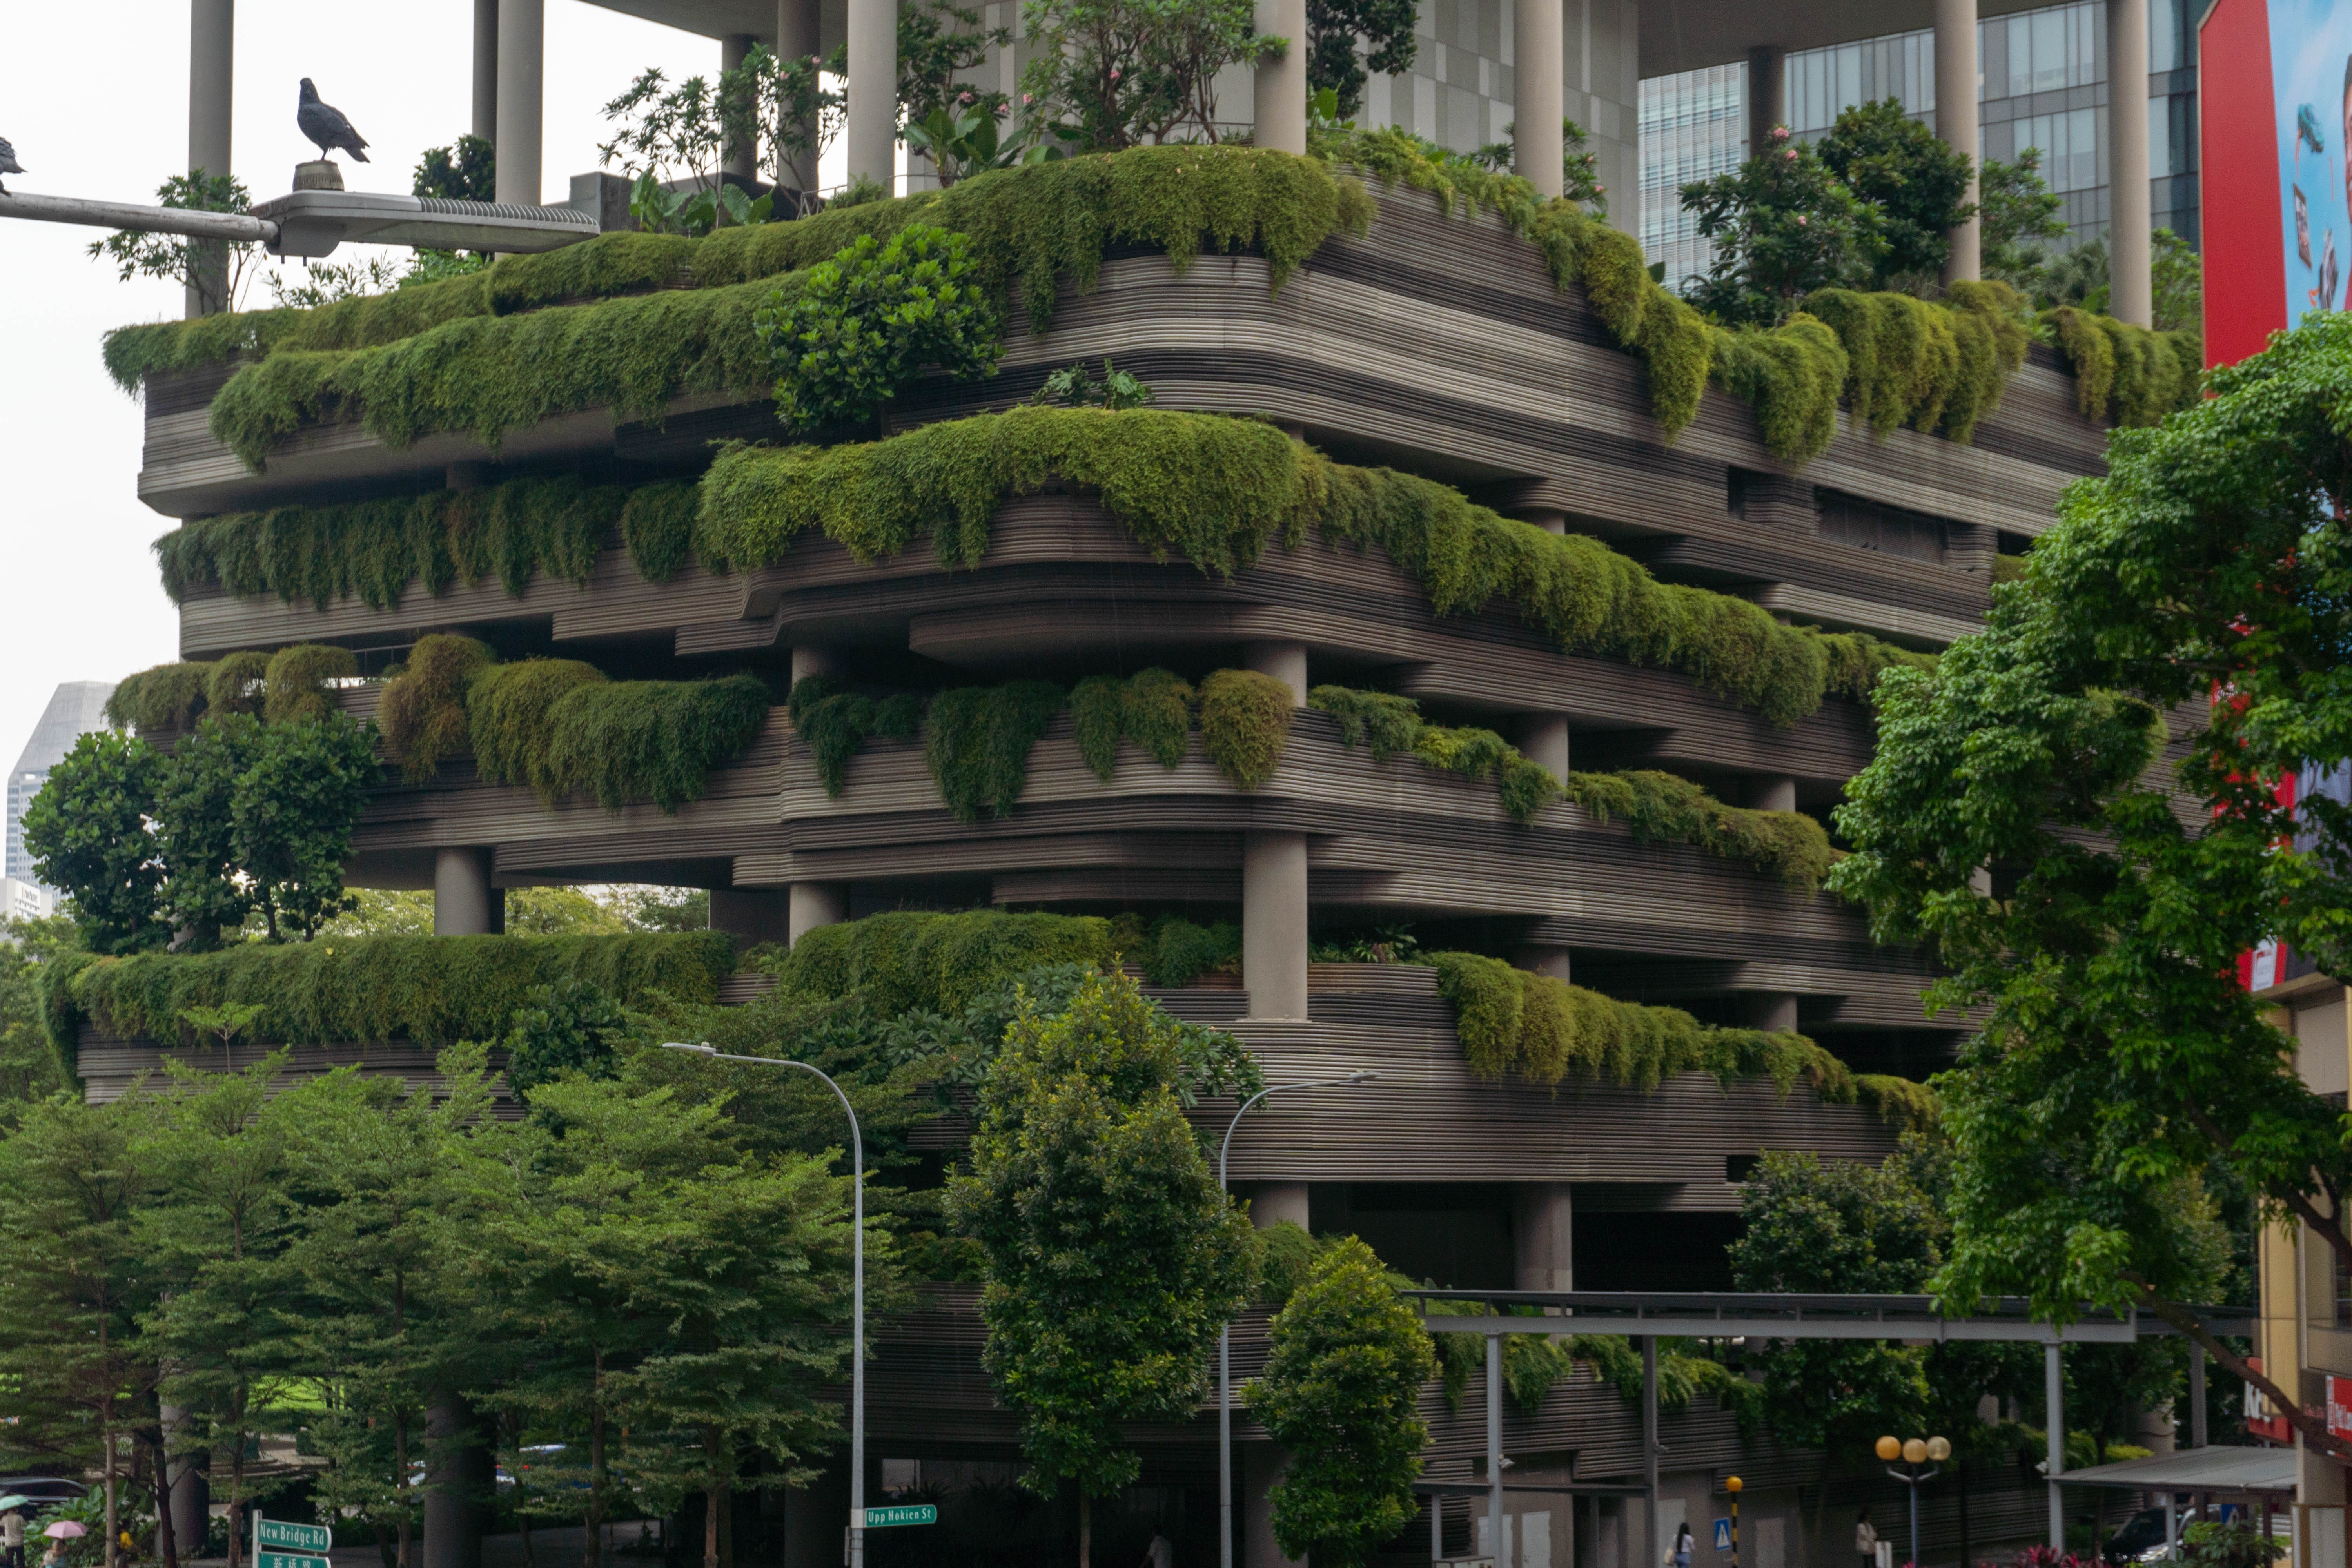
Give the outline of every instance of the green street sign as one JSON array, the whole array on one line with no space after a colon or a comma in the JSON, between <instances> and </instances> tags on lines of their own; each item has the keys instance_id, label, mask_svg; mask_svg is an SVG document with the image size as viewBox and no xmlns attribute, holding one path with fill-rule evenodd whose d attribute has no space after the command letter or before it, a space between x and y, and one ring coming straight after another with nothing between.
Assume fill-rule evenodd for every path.
<instances>
[{"instance_id":1,"label":"green street sign","mask_svg":"<svg viewBox=\"0 0 2352 1568\"><path fill-rule=\"evenodd\" d=\"M256 1554L256 1568L332 1568L330 1560L326 1557L296 1554L264 1549Z\"/></svg>"},{"instance_id":2,"label":"green street sign","mask_svg":"<svg viewBox=\"0 0 2352 1568\"><path fill-rule=\"evenodd\" d=\"M257 1521L257 1547L261 1548L276 1548L304 1553L324 1553L332 1547L332 1533L330 1527L263 1519Z\"/></svg>"},{"instance_id":3,"label":"green street sign","mask_svg":"<svg viewBox=\"0 0 2352 1568\"><path fill-rule=\"evenodd\" d=\"M934 1504L867 1507L864 1511L864 1525L868 1529L898 1526L934 1524L938 1518L938 1510ZM260 1568L269 1568L266 1563Z\"/></svg>"}]
</instances>

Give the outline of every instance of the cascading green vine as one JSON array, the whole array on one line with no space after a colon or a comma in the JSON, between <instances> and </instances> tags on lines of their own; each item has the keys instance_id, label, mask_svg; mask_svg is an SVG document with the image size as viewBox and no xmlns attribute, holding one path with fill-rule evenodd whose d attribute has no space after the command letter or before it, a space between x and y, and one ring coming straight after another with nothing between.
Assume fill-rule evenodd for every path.
<instances>
[{"instance_id":1,"label":"cascading green vine","mask_svg":"<svg viewBox=\"0 0 2352 1568\"><path fill-rule=\"evenodd\" d=\"M848 763L868 738L906 739L919 732L922 713L921 699L905 692L877 700L843 689L826 676L807 676L793 683L788 698L788 711L795 732L808 744L817 762L820 781L829 797L838 798L844 791Z\"/></svg>"},{"instance_id":2,"label":"cascading green vine","mask_svg":"<svg viewBox=\"0 0 2352 1568\"><path fill-rule=\"evenodd\" d=\"M2202 382L2202 335L2193 331L2156 331L2066 305L2045 314L2052 338L2070 363L2076 379L2079 408L2087 419L2105 419L2111 405L2119 426L2155 426L2165 415L2195 400Z\"/></svg>"},{"instance_id":3,"label":"cascading green vine","mask_svg":"<svg viewBox=\"0 0 2352 1568\"><path fill-rule=\"evenodd\" d=\"M349 649L331 645L297 644L275 651L237 650L215 661L183 661L158 666L125 677L110 696L103 710L110 725L149 732L192 729L206 714L255 713L272 723L317 716L335 706L327 683L356 674L356 659Z\"/></svg>"}]
</instances>

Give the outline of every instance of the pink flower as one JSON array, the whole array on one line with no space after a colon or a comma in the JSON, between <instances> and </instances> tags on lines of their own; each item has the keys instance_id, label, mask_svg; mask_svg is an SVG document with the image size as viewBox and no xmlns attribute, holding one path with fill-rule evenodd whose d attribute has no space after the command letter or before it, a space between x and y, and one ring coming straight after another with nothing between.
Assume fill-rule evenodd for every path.
<instances>
[{"instance_id":1,"label":"pink flower","mask_svg":"<svg viewBox=\"0 0 2352 1568\"><path fill-rule=\"evenodd\" d=\"M1797 162L1798 153L1794 148L1784 151L1783 157L1785 162L1791 163Z\"/></svg>"},{"instance_id":2,"label":"pink flower","mask_svg":"<svg viewBox=\"0 0 2352 1568\"><path fill-rule=\"evenodd\" d=\"M1028 106L1034 103L1034 99L1033 95L1023 93L1022 101L1024 107Z\"/></svg>"},{"instance_id":3,"label":"pink flower","mask_svg":"<svg viewBox=\"0 0 2352 1568\"><path fill-rule=\"evenodd\" d=\"M1120 79L1122 73L1118 68L1115 68L1109 71L1109 80L1116 82Z\"/></svg>"},{"instance_id":4,"label":"pink flower","mask_svg":"<svg viewBox=\"0 0 2352 1568\"><path fill-rule=\"evenodd\" d=\"M1775 125L1770 132L1770 138L1776 142L1786 141L1792 133L1786 125Z\"/></svg>"},{"instance_id":5,"label":"pink flower","mask_svg":"<svg viewBox=\"0 0 2352 1568\"><path fill-rule=\"evenodd\" d=\"M967 90L959 95L958 102L970 105L974 100L974 94L969 90Z\"/></svg>"},{"instance_id":6,"label":"pink flower","mask_svg":"<svg viewBox=\"0 0 2352 1568\"><path fill-rule=\"evenodd\" d=\"M1809 226L1809 219L1807 216L1802 214L1796 216L1795 222L1800 226Z\"/></svg>"}]
</instances>

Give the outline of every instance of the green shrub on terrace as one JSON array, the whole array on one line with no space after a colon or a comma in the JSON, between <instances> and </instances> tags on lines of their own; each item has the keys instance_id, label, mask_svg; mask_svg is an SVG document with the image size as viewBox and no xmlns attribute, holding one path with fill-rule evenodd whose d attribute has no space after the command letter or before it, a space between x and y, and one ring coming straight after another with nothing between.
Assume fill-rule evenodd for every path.
<instances>
[{"instance_id":1,"label":"green shrub on terrace","mask_svg":"<svg viewBox=\"0 0 2352 1568\"><path fill-rule=\"evenodd\" d=\"M1217 972L1238 973L1242 949L1240 926L1224 921L1203 925L1165 912L1146 925L1137 914L1122 914L1112 921L1115 950L1142 969L1147 982L1155 987L1183 988L1203 974Z\"/></svg>"},{"instance_id":2,"label":"green shrub on terrace","mask_svg":"<svg viewBox=\"0 0 2352 1568\"><path fill-rule=\"evenodd\" d=\"M2043 317L2053 338L2072 366L2077 384L2079 407L2087 419L2104 419L2112 403L2117 425L2126 426L2153 426L2167 414L2195 400L2202 382L2202 335L2193 331L2155 331L2070 306L2062 306Z\"/></svg>"},{"instance_id":3,"label":"green shrub on terrace","mask_svg":"<svg viewBox=\"0 0 2352 1568\"><path fill-rule=\"evenodd\" d=\"M868 738L906 739L919 731L922 714L920 700L909 694L897 694L878 701L860 694L841 689L827 677L808 675L792 685L787 706L794 731L810 747L816 760L820 780L829 798L838 798L844 790L848 763Z\"/></svg>"},{"instance_id":4,"label":"green shrub on terrace","mask_svg":"<svg viewBox=\"0 0 2352 1568\"><path fill-rule=\"evenodd\" d=\"M266 707L267 683L270 656L259 649L233 651L213 664L205 684L205 711L213 714L264 712Z\"/></svg>"},{"instance_id":5,"label":"green shrub on terrace","mask_svg":"<svg viewBox=\"0 0 2352 1568\"><path fill-rule=\"evenodd\" d=\"M184 1019L186 1008L249 1005L264 1009L249 1032L258 1041L300 1045L362 1044L403 1040L426 1044L499 1038L532 988L570 980L589 984L626 1006L664 999L688 1004L710 1004L733 963L732 942L722 932L698 932L576 937L328 937L292 945L243 944L208 954L147 953L114 960L78 954L42 968L39 998L50 1039L69 1056L83 1021L119 1037L202 1046L203 1038Z\"/></svg>"},{"instance_id":6,"label":"green shrub on terrace","mask_svg":"<svg viewBox=\"0 0 2352 1568\"><path fill-rule=\"evenodd\" d=\"M1996 404L2008 377L2022 364L2029 339L2017 315L2015 297L2003 285L1965 282L1952 286L1952 306L1939 306L1898 293L1823 289L1807 298L1805 310L1835 332L1850 362L1845 388L1853 415L1882 435L1900 425L1928 432L1940 428L1958 441L1968 441L1979 419Z\"/></svg>"},{"instance_id":7,"label":"green shrub on terrace","mask_svg":"<svg viewBox=\"0 0 2352 1568\"><path fill-rule=\"evenodd\" d=\"M593 795L604 809L616 812L632 799L648 799L667 814L702 796L709 772L737 759L757 739L772 707L766 683L751 675L702 680L583 683L552 705L545 742L546 772L562 792Z\"/></svg>"},{"instance_id":8,"label":"green shrub on terrace","mask_svg":"<svg viewBox=\"0 0 2352 1568\"><path fill-rule=\"evenodd\" d=\"M1676 1072L1710 1071L1721 1080L1769 1076L1784 1097L1803 1079L1826 1103L1851 1104L1857 1099L1853 1077L1839 1059L1801 1035L1705 1026L1680 1009L1629 1004L1484 956L1462 952L1431 954L1441 992L1454 1007L1465 1059L1475 1074L1492 1079L1515 1075L1541 1087L1553 1087L1573 1073L1616 1086L1652 1090Z\"/></svg>"},{"instance_id":9,"label":"green shrub on terrace","mask_svg":"<svg viewBox=\"0 0 2352 1568\"><path fill-rule=\"evenodd\" d=\"M449 634L430 634L420 638L409 652L404 670L384 683L376 714L386 749L400 763L404 778L412 784L424 784L436 776L439 761L467 750L471 741L467 708L467 692L475 677L497 661L490 648L475 639Z\"/></svg>"},{"instance_id":10,"label":"green shrub on terrace","mask_svg":"<svg viewBox=\"0 0 2352 1568\"><path fill-rule=\"evenodd\" d=\"M1108 784L1114 775L1119 743L1129 741L1166 768L1179 764L1188 749L1195 692L1190 685L1165 669L1152 668L1128 679L1105 676L1089 677L1080 681L1069 698L1076 740L1082 758L1102 782Z\"/></svg>"},{"instance_id":11,"label":"green shrub on terrace","mask_svg":"<svg viewBox=\"0 0 2352 1568\"><path fill-rule=\"evenodd\" d=\"M1295 700L1289 684L1274 677L1250 670L1223 669L1206 676L1200 688L1200 715L1205 752L1223 775L1244 789L1255 789L1270 778L1278 765L1287 740Z\"/></svg>"},{"instance_id":12,"label":"green shrub on terrace","mask_svg":"<svg viewBox=\"0 0 2352 1568\"><path fill-rule=\"evenodd\" d=\"M668 481L633 489L588 485L572 476L520 479L477 489L428 491L423 495L227 514L191 521L155 541L164 587L177 604L208 583L239 597L275 595L289 604L307 598L323 610L341 598L356 596L373 608L389 608L415 584L437 597L454 584L470 584L495 574L509 595L520 595L540 574L584 585L616 524L642 575L665 582L688 556L695 490L688 481Z\"/></svg>"},{"instance_id":13,"label":"green shrub on terrace","mask_svg":"<svg viewBox=\"0 0 2352 1568\"><path fill-rule=\"evenodd\" d=\"M216 661L184 661L159 666L126 677L110 695L104 710L110 724L149 731L192 729L199 718L209 713L256 713L273 722L323 714L336 706L324 682L356 674L356 658L348 649L330 645L295 645L271 654L255 650L237 650Z\"/></svg>"},{"instance_id":14,"label":"green shrub on terrace","mask_svg":"<svg viewBox=\"0 0 2352 1568\"><path fill-rule=\"evenodd\" d=\"M1941 1121L1940 1100L1928 1085L1890 1075L1861 1074L1854 1079L1859 1102L1878 1114L1883 1121L1910 1129L1932 1129Z\"/></svg>"},{"instance_id":15,"label":"green shrub on terrace","mask_svg":"<svg viewBox=\"0 0 2352 1568\"><path fill-rule=\"evenodd\" d=\"M205 706L213 663L196 661L167 663L123 678L110 696L103 710L108 720L116 728L134 728L142 732L189 728Z\"/></svg>"},{"instance_id":16,"label":"green shrub on terrace","mask_svg":"<svg viewBox=\"0 0 2352 1568\"><path fill-rule=\"evenodd\" d=\"M801 935L775 970L781 991L830 1001L862 993L877 1016L895 1016L915 1009L952 1016L960 1015L976 996L1040 965L1070 963L1108 967L1117 958L1111 922L1102 918L979 910L954 913L901 910L817 928Z\"/></svg>"},{"instance_id":17,"label":"green shrub on terrace","mask_svg":"<svg viewBox=\"0 0 2352 1568\"><path fill-rule=\"evenodd\" d=\"M1064 705L1065 696L1059 688L1042 681L1020 680L998 687L950 689L936 693L927 709L925 756L930 771L951 813L963 822L977 822L984 813L1006 817L1025 787L1028 752Z\"/></svg>"},{"instance_id":18,"label":"green shrub on terrace","mask_svg":"<svg viewBox=\"0 0 2352 1568\"><path fill-rule=\"evenodd\" d=\"M292 645L270 656L265 672L263 719L271 724L320 717L339 710L327 683L357 675L357 657L348 648L331 645Z\"/></svg>"},{"instance_id":19,"label":"green shrub on terrace","mask_svg":"<svg viewBox=\"0 0 2352 1568\"><path fill-rule=\"evenodd\" d=\"M530 786L551 805L562 792L563 783L554 772L549 748L556 704L578 688L605 683L607 678L593 665L572 659L534 658L494 666L477 674L467 698L469 732L478 773L488 783Z\"/></svg>"}]
</instances>

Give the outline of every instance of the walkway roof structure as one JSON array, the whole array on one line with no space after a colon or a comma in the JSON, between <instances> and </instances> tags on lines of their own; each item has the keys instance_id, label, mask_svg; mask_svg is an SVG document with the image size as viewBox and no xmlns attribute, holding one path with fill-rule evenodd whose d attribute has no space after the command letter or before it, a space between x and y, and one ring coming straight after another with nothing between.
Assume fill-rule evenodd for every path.
<instances>
[{"instance_id":1,"label":"walkway roof structure","mask_svg":"<svg viewBox=\"0 0 2352 1568\"><path fill-rule=\"evenodd\" d=\"M1509 1308L1556 1309L1575 1318L1578 1330L1667 1337L2032 1342L2043 1344L2121 1343L2178 1332L2154 1317L2086 1310L2076 1321L2061 1326L2033 1319L2024 1300L2006 1297L1986 1302L1986 1310L1966 1317L1948 1317L1937 1310L1934 1298L1923 1295L1755 1293L1558 1292L1531 1291L1482 1292L1414 1290L1402 1293L1420 1301L1428 1331L1495 1334L1560 1331L1558 1317L1532 1318ZM2250 1308L2193 1307L2188 1309L2219 1333L2249 1334L2256 1315ZM1467 1300L1504 1310L1465 1314L1431 1309Z\"/></svg>"}]
</instances>

